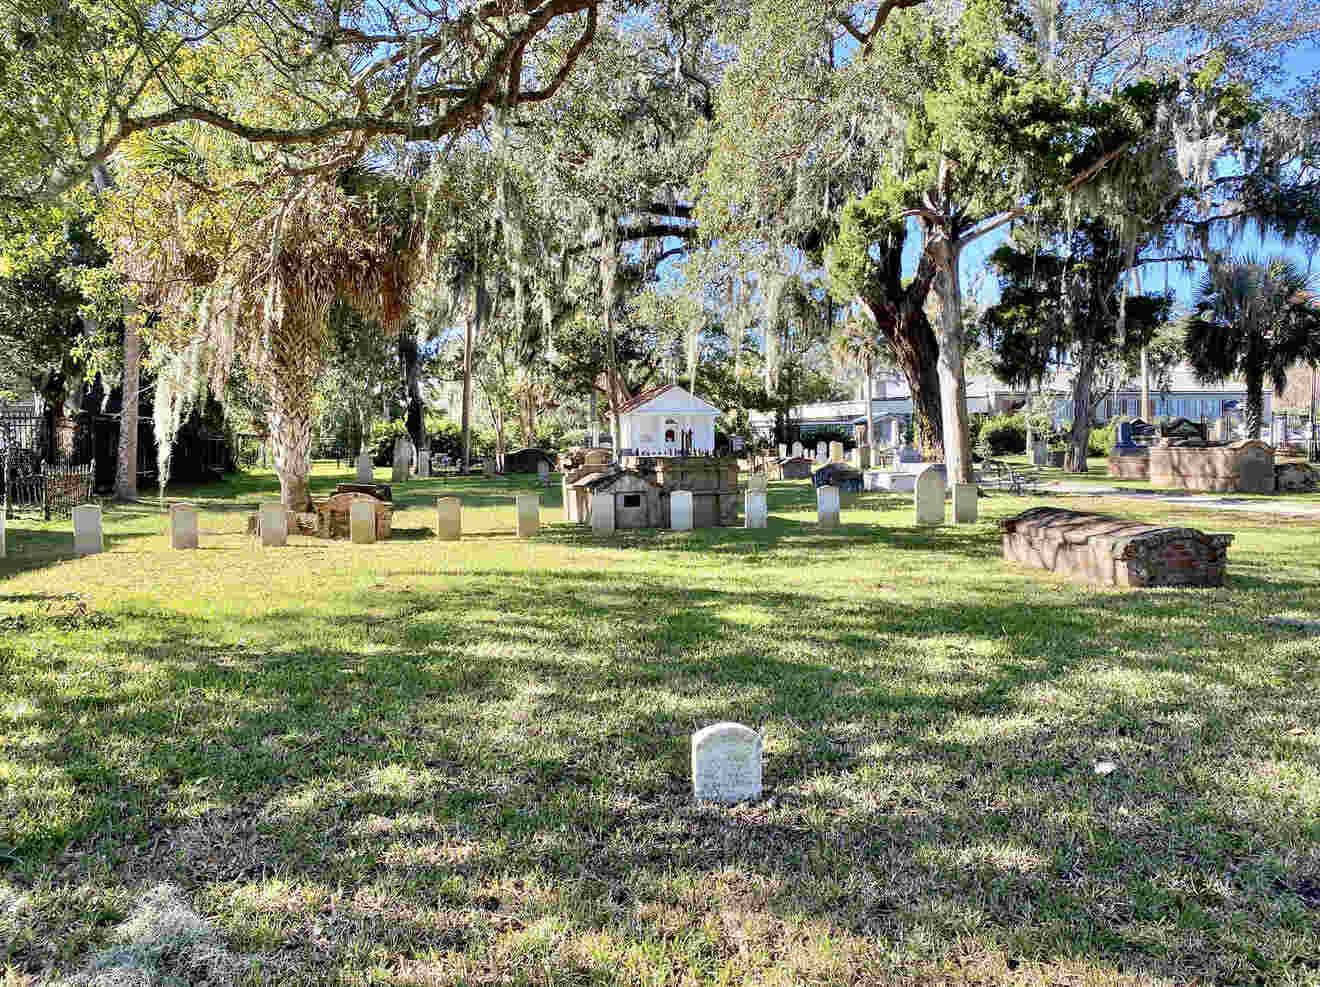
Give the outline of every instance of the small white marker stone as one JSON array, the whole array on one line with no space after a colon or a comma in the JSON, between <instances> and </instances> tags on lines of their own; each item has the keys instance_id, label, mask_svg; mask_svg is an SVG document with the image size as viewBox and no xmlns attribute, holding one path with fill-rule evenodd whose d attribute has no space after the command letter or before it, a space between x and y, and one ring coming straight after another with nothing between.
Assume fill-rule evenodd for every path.
<instances>
[{"instance_id":1,"label":"small white marker stone","mask_svg":"<svg viewBox=\"0 0 1320 987\"><path fill-rule=\"evenodd\" d=\"M694 797L698 800L707 800L728 804L758 799L762 793L762 742L759 734L744 725L723 721L698 731L692 735L692 770Z\"/></svg>"}]
</instances>

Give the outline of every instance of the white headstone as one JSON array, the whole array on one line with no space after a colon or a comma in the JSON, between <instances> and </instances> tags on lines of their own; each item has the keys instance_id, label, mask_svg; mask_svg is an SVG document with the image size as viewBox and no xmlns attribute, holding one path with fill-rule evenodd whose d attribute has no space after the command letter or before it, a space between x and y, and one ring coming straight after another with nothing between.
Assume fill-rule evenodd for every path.
<instances>
[{"instance_id":1,"label":"white headstone","mask_svg":"<svg viewBox=\"0 0 1320 987\"><path fill-rule=\"evenodd\" d=\"M431 477L431 466L429 454L424 454L419 449L416 465L416 475L419 477Z\"/></svg>"},{"instance_id":2,"label":"white headstone","mask_svg":"<svg viewBox=\"0 0 1320 987\"><path fill-rule=\"evenodd\" d=\"M590 515L593 534L613 534L616 530L615 507L615 498L612 492L591 494Z\"/></svg>"},{"instance_id":3,"label":"white headstone","mask_svg":"<svg viewBox=\"0 0 1320 987\"><path fill-rule=\"evenodd\" d=\"M691 492L679 490L672 493L670 497L671 515L671 529L677 531L687 531L693 529L693 496Z\"/></svg>"},{"instance_id":4,"label":"white headstone","mask_svg":"<svg viewBox=\"0 0 1320 987\"><path fill-rule=\"evenodd\" d=\"M818 514L818 524L823 529L831 529L837 527L840 522L840 503L839 488L829 485L825 485L817 488Z\"/></svg>"},{"instance_id":5,"label":"white headstone","mask_svg":"<svg viewBox=\"0 0 1320 987\"><path fill-rule=\"evenodd\" d=\"M804 445L799 441L793 443L792 450L792 456L796 458L804 456Z\"/></svg>"},{"instance_id":6,"label":"white headstone","mask_svg":"<svg viewBox=\"0 0 1320 987\"><path fill-rule=\"evenodd\" d=\"M817 443L815 456L816 462L823 462L828 460L828 447L826 443L822 441Z\"/></svg>"},{"instance_id":7,"label":"white headstone","mask_svg":"<svg viewBox=\"0 0 1320 987\"><path fill-rule=\"evenodd\" d=\"M104 552L101 508L96 505L81 505L73 508L72 515L74 534L74 547L75 555L82 556Z\"/></svg>"},{"instance_id":8,"label":"white headstone","mask_svg":"<svg viewBox=\"0 0 1320 987\"><path fill-rule=\"evenodd\" d=\"M349 504L350 541L355 544L373 544L376 540L376 523L375 508L369 501L354 501Z\"/></svg>"},{"instance_id":9,"label":"white headstone","mask_svg":"<svg viewBox=\"0 0 1320 987\"><path fill-rule=\"evenodd\" d=\"M170 506L169 513L170 543L172 548L177 550L194 549L199 548L199 513L195 505L183 504L176 504Z\"/></svg>"},{"instance_id":10,"label":"white headstone","mask_svg":"<svg viewBox=\"0 0 1320 987\"><path fill-rule=\"evenodd\" d=\"M288 510L282 503L261 504L259 511L259 528L262 546L281 547L287 545L288 525Z\"/></svg>"},{"instance_id":11,"label":"white headstone","mask_svg":"<svg viewBox=\"0 0 1320 987\"><path fill-rule=\"evenodd\" d=\"M829 445L829 461L843 463L845 459L844 452L844 446L842 442L836 441L832 441Z\"/></svg>"},{"instance_id":12,"label":"white headstone","mask_svg":"<svg viewBox=\"0 0 1320 987\"><path fill-rule=\"evenodd\" d=\"M745 495L745 528L767 528L768 519L767 493L762 489L749 488Z\"/></svg>"},{"instance_id":13,"label":"white headstone","mask_svg":"<svg viewBox=\"0 0 1320 987\"><path fill-rule=\"evenodd\" d=\"M461 500L457 497L441 497L436 499L436 532L438 540L461 540Z\"/></svg>"},{"instance_id":14,"label":"white headstone","mask_svg":"<svg viewBox=\"0 0 1320 987\"><path fill-rule=\"evenodd\" d=\"M357 482L365 484L374 482L374 472L371 454L364 452L358 456L357 463Z\"/></svg>"},{"instance_id":15,"label":"white headstone","mask_svg":"<svg viewBox=\"0 0 1320 987\"><path fill-rule=\"evenodd\" d=\"M974 483L955 483L952 488L953 514L955 524L963 524L976 523L978 515L978 486Z\"/></svg>"},{"instance_id":16,"label":"white headstone","mask_svg":"<svg viewBox=\"0 0 1320 987\"><path fill-rule=\"evenodd\" d=\"M5 558L7 553L6 540L6 514L4 510L0 508L0 559Z\"/></svg>"},{"instance_id":17,"label":"white headstone","mask_svg":"<svg viewBox=\"0 0 1320 987\"><path fill-rule=\"evenodd\" d=\"M705 728L691 735L693 791L696 799L732 804L760 798L762 791L762 744L760 736L748 727L736 723L722 722Z\"/></svg>"},{"instance_id":18,"label":"white headstone","mask_svg":"<svg viewBox=\"0 0 1320 987\"><path fill-rule=\"evenodd\" d=\"M401 436L396 439L393 460L392 483L397 484L407 482L409 475L409 469L412 457L411 442L406 438Z\"/></svg>"},{"instance_id":19,"label":"white headstone","mask_svg":"<svg viewBox=\"0 0 1320 987\"><path fill-rule=\"evenodd\" d=\"M787 444L779 443L778 446L778 450L779 458L787 458L789 448Z\"/></svg>"},{"instance_id":20,"label":"white headstone","mask_svg":"<svg viewBox=\"0 0 1320 987\"><path fill-rule=\"evenodd\" d=\"M539 526L539 494L516 494L517 518L517 537L522 538L530 538L536 534Z\"/></svg>"},{"instance_id":21,"label":"white headstone","mask_svg":"<svg viewBox=\"0 0 1320 987\"><path fill-rule=\"evenodd\" d=\"M895 417L891 422L890 446L894 448L900 448L904 443L903 429L901 420Z\"/></svg>"},{"instance_id":22,"label":"white headstone","mask_svg":"<svg viewBox=\"0 0 1320 987\"><path fill-rule=\"evenodd\" d=\"M916 520L917 524L939 525L944 523L945 514L946 471L943 464L929 464L917 474L914 490L914 501Z\"/></svg>"}]
</instances>

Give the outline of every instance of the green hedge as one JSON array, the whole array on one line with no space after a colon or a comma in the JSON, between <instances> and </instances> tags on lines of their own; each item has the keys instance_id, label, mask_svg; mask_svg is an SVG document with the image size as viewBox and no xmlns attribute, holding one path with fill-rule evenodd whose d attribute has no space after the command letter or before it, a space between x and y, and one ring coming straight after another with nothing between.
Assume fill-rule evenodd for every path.
<instances>
[{"instance_id":1,"label":"green hedge","mask_svg":"<svg viewBox=\"0 0 1320 987\"><path fill-rule=\"evenodd\" d=\"M1020 454L1026 452L1026 428L1024 416L1020 412L1012 414L1001 414L985 418L980 428L978 444L992 456L1001 456L1007 454Z\"/></svg>"}]
</instances>

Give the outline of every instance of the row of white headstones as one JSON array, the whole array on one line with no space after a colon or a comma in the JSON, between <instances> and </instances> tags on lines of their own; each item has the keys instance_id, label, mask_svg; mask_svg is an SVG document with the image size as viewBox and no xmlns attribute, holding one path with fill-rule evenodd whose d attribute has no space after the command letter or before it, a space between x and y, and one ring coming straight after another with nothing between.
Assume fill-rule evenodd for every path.
<instances>
[{"instance_id":1,"label":"row of white headstones","mask_svg":"<svg viewBox=\"0 0 1320 987\"><path fill-rule=\"evenodd\" d=\"M945 477L942 469L930 466L919 473L914 488L915 515L918 524L937 525L945 522ZM81 505L73 509L74 549L78 557L104 551L102 512L98 505ZM200 543L199 511L195 505L177 503L169 508L170 546L175 549L197 549ZM287 545L290 513L283 504L261 504L258 513L257 535L264 546L279 547ZM767 482L766 474L751 474L745 494L745 528L766 528L768 523ZM436 499L436 536L441 540L461 539L461 503L458 497L444 497ZM375 504L365 501L350 504L350 541L365 545L376 541ZM521 538L533 537L539 529L540 513L539 494L517 494L516 535ZM817 489L818 526L829 529L840 525L840 489L828 484ZM614 496L609 492L593 495L591 519L594 533L610 534L615 531ZM684 531L693 529L693 494L685 490L670 493L671 530ZM960 524L977 521L976 485L953 485L954 520ZM0 559L6 552L5 518L0 511Z\"/></svg>"}]
</instances>

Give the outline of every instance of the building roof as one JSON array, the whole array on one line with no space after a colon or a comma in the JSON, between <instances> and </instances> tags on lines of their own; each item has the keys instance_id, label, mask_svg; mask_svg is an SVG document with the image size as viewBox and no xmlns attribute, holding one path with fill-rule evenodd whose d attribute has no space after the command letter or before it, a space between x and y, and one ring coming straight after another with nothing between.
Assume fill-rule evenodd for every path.
<instances>
[{"instance_id":1,"label":"building roof","mask_svg":"<svg viewBox=\"0 0 1320 987\"><path fill-rule=\"evenodd\" d=\"M620 414L627 414L639 410L663 397L667 397L662 410L682 411L688 413L708 413L717 415L721 413L719 409L703 399L692 394L676 384L668 383L643 391L626 402L619 409Z\"/></svg>"}]
</instances>

